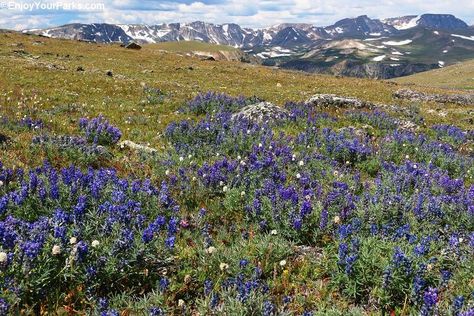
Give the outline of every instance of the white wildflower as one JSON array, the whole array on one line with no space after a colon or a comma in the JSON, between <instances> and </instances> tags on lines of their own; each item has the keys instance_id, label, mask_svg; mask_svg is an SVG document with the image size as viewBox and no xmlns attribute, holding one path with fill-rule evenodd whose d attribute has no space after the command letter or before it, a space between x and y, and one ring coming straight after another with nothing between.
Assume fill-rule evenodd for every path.
<instances>
[{"instance_id":1,"label":"white wildflower","mask_svg":"<svg viewBox=\"0 0 474 316\"><path fill-rule=\"evenodd\" d=\"M93 248L97 248L100 244L101 243L97 240L93 240L91 244L91 245Z\"/></svg>"},{"instance_id":2,"label":"white wildflower","mask_svg":"<svg viewBox=\"0 0 474 316\"><path fill-rule=\"evenodd\" d=\"M300 165L298 166L304 166L304 161L300 160L298 164Z\"/></svg>"},{"instance_id":3,"label":"white wildflower","mask_svg":"<svg viewBox=\"0 0 474 316\"><path fill-rule=\"evenodd\" d=\"M212 246L211 246L207 248L206 251L207 254L212 254L218 250L214 247Z\"/></svg>"},{"instance_id":4,"label":"white wildflower","mask_svg":"<svg viewBox=\"0 0 474 316\"><path fill-rule=\"evenodd\" d=\"M228 187L226 186L223 187L223 192L227 192L228 191Z\"/></svg>"},{"instance_id":5,"label":"white wildflower","mask_svg":"<svg viewBox=\"0 0 474 316\"><path fill-rule=\"evenodd\" d=\"M178 307L183 307L185 305L185 301L181 299L179 299L178 302Z\"/></svg>"},{"instance_id":6,"label":"white wildflower","mask_svg":"<svg viewBox=\"0 0 474 316\"><path fill-rule=\"evenodd\" d=\"M279 263L280 266L282 267L286 265L287 264L286 260L281 260Z\"/></svg>"},{"instance_id":7,"label":"white wildflower","mask_svg":"<svg viewBox=\"0 0 474 316\"><path fill-rule=\"evenodd\" d=\"M170 172L169 170L166 170L165 173L166 176L169 176Z\"/></svg>"},{"instance_id":8,"label":"white wildflower","mask_svg":"<svg viewBox=\"0 0 474 316\"><path fill-rule=\"evenodd\" d=\"M240 193L241 197L245 196L246 192L244 191L243 191Z\"/></svg>"},{"instance_id":9,"label":"white wildflower","mask_svg":"<svg viewBox=\"0 0 474 316\"><path fill-rule=\"evenodd\" d=\"M273 235L277 235L278 234L277 230L273 229L275 230L271 230L270 234Z\"/></svg>"},{"instance_id":10,"label":"white wildflower","mask_svg":"<svg viewBox=\"0 0 474 316\"><path fill-rule=\"evenodd\" d=\"M3 252L0 252L0 264L6 263L8 259L8 257L7 253Z\"/></svg>"},{"instance_id":11,"label":"white wildflower","mask_svg":"<svg viewBox=\"0 0 474 316\"><path fill-rule=\"evenodd\" d=\"M52 254L55 255L59 255L61 253L61 249L59 245L54 245L52 249Z\"/></svg>"},{"instance_id":12,"label":"white wildflower","mask_svg":"<svg viewBox=\"0 0 474 316\"><path fill-rule=\"evenodd\" d=\"M71 237L69 241L70 244L73 245L77 243L77 238L75 237Z\"/></svg>"},{"instance_id":13,"label":"white wildflower","mask_svg":"<svg viewBox=\"0 0 474 316\"><path fill-rule=\"evenodd\" d=\"M334 222L335 224L339 224L341 221L341 220L340 216L337 216L337 214L334 218Z\"/></svg>"},{"instance_id":14,"label":"white wildflower","mask_svg":"<svg viewBox=\"0 0 474 316\"><path fill-rule=\"evenodd\" d=\"M301 178L301 174L299 173L297 173L296 176L297 179L300 179Z\"/></svg>"},{"instance_id":15,"label":"white wildflower","mask_svg":"<svg viewBox=\"0 0 474 316\"><path fill-rule=\"evenodd\" d=\"M230 266L226 263L220 263L220 264L219 266L221 271L224 271L228 269L229 267Z\"/></svg>"},{"instance_id":16,"label":"white wildflower","mask_svg":"<svg viewBox=\"0 0 474 316\"><path fill-rule=\"evenodd\" d=\"M182 162L184 159L185 158L181 156L180 158L179 156L179 160Z\"/></svg>"}]
</instances>

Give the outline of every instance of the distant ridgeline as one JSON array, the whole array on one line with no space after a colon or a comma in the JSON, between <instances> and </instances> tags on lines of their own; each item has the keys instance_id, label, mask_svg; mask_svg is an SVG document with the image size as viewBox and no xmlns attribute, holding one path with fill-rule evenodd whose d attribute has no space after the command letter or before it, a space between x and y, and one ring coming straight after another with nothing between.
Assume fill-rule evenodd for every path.
<instances>
[{"instance_id":1,"label":"distant ridgeline","mask_svg":"<svg viewBox=\"0 0 474 316\"><path fill-rule=\"evenodd\" d=\"M408 75L419 72L443 67L474 58L474 27L450 14L425 14L383 19L372 19L366 16L344 19L326 27L319 27L309 24L282 24L262 29L243 28L236 24L224 24L220 25L198 21L190 23L176 23L153 25L73 24L42 30L27 30L23 32L50 37L89 41L103 43L120 42L124 43L135 42L142 44L164 42L194 41L235 47L259 58L266 65L312 72L361 77L367 77L384 79Z\"/></svg>"}]
</instances>

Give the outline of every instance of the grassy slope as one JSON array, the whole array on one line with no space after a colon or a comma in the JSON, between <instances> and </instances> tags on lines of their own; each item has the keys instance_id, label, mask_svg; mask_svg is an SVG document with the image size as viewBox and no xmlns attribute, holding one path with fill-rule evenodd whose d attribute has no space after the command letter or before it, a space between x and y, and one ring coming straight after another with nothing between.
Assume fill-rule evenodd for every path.
<instances>
[{"instance_id":1,"label":"grassy slope","mask_svg":"<svg viewBox=\"0 0 474 316\"><path fill-rule=\"evenodd\" d=\"M465 62L432 71L415 74L410 76L393 79L394 82L416 84L426 86L433 86L441 88L469 89L474 91L474 60L470 60Z\"/></svg>"},{"instance_id":2,"label":"grassy slope","mask_svg":"<svg viewBox=\"0 0 474 316\"><path fill-rule=\"evenodd\" d=\"M400 88L390 83L365 79L343 78L278 70L236 62L218 62L202 61L196 58L183 57L158 49L159 45L146 46L140 51L128 50L116 45L102 45L64 40L51 39L14 33L0 33L0 114L18 118L27 115L41 119L48 123L48 129L59 134L76 132L78 118L90 117L103 113L124 132L123 138L157 147L163 146L161 133L168 123L180 118L176 110L198 92L211 90L236 95L256 96L283 106L286 101L302 101L316 93L333 93L361 98L369 101L389 103L393 101L390 94ZM25 150L31 141L31 133L18 133L13 135L7 131L3 131L15 140L15 148L0 153L0 161L25 166L38 163L43 157L38 157ZM167 95L163 103L157 106L144 106L143 85L162 89ZM446 106L441 109L450 115L440 119L448 122L467 117L466 109ZM106 70L113 70L113 78L106 75ZM81 65L86 71L76 71ZM433 106L428 104L421 108L427 109ZM436 115L432 118L439 121L440 117Z\"/></svg>"},{"instance_id":3,"label":"grassy slope","mask_svg":"<svg viewBox=\"0 0 474 316\"><path fill-rule=\"evenodd\" d=\"M167 42L147 45L149 48L167 50L165 51L182 52L200 51L213 52L227 51L232 52L239 51L238 49L230 46L222 45L218 45L206 43L195 41L186 41L182 42Z\"/></svg>"}]
</instances>

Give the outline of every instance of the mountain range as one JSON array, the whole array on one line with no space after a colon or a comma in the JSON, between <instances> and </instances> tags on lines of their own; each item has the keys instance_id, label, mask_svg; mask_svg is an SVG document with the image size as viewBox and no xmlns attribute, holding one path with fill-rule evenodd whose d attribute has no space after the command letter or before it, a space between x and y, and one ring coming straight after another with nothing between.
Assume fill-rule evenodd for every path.
<instances>
[{"instance_id":1,"label":"mountain range","mask_svg":"<svg viewBox=\"0 0 474 316\"><path fill-rule=\"evenodd\" d=\"M425 14L383 19L372 19L365 15L341 20L330 26L322 27L301 23L287 23L261 29L244 28L236 24L215 24L198 21L190 23L176 23L152 25L132 24L71 24L47 29L27 30L23 32L52 37L106 43L119 42L123 43L136 42L140 44L176 41L199 41L208 43L232 46L259 57L265 65L304 71L361 77L390 78L446 66L474 57L474 27L450 14Z\"/></svg>"}]
</instances>

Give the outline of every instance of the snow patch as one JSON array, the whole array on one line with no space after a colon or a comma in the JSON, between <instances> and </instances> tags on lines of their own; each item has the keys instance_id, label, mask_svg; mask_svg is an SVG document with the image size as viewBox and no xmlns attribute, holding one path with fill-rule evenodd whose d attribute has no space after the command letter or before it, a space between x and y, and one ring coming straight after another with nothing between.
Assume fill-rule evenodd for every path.
<instances>
[{"instance_id":1,"label":"snow patch","mask_svg":"<svg viewBox=\"0 0 474 316\"><path fill-rule=\"evenodd\" d=\"M375 57L371 60L375 61L380 62L378 61L383 61L385 59L386 55L382 55L380 56Z\"/></svg>"},{"instance_id":2,"label":"snow patch","mask_svg":"<svg viewBox=\"0 0 474 316\"><path fill-rule=\"evenodd\" d=\"M441 68L445 66L445 62L443 61L438 61L438 66Z\"/></svg>"},{"instance_id":3,"label":"snow patch","mask_svg":"<svg viewBox=\"0 0 474 316\"><path fill-rule=\"evenodd\" d=\"M412 40L408 39L409 40L397 41L391 41L383 42L383 44L391 46L399 46L406 45L412 43Z\"/></svg>"},{"instance_id":4,"label":"snow patch","mask_svg":"<svg viewBox=\"0 0 474 316\"><path fill-rule=\"evenodd\" d=\"M403 53L402 53L398 51L392 51L392 55L396 55L403 56Z\"/></svg>"},{"instance_id":5,"label":"snow patch","mask_svg":"<svg viewBox=\"0 0 474 316\"><path fill-rule=\"evenodd\" d=\"M412 28L417 26L418 24L418 22L421 17L419 16L417 16L406 22L394 21L393 26L394 27L399 30L404 30Z\"/></svg>"},{"instance_id":6,"label":"snow patch","mask_svg":"<svg viewBox=\"0 0 474 316\"><path fill-rule=\"evenodd\" d=\"M467 40L474 41L474 36L466 36L455 34L451 34L451 36L456 37Z\"/></svg>"},{"instance_id":7,"label":"snow patch","mask_svg":"<svg viewBox=\"0 0 474 316\"><path fill-rule=\"evenodd\" d=\"M443 53L448 53L448 50L443 50Z\"/></svg>"},{"instance_id":8,"label":"snow patch","mask_svg":"<svg viewBox=\"0 0 474 316\"><path fill-rule=\"evenodd\" d=\"M228 30L229 26L228 24L224 24L222 28L224 32L224 36L229 37L229 35Z\"/></svg>"}]
</instances>

